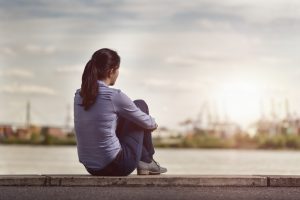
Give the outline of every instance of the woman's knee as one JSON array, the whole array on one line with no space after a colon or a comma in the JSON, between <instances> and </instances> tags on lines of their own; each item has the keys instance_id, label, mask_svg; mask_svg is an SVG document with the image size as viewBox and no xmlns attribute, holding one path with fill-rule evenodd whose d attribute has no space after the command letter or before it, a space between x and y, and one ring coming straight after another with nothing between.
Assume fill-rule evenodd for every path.
<instances>
[{"instance_id":1,"label":"woman's knee","mask_svg":"<svg viewBox=\"0 0 300 200\"><path fill-rule=\"evenodd\" d=\"M148 114L149 114L149 109L147 103L142 99L138 99L133 101L137 107L138 107L144 112Z\"/></svg>"}]
</instances>

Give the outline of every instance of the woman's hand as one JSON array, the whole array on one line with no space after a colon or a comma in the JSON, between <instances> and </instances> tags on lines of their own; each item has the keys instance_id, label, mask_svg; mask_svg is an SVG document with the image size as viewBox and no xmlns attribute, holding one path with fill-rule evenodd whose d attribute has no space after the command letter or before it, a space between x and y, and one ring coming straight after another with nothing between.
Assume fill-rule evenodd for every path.
<instances>
[{"instance_id":1,"label":"woman's hand","mask_svg":"<svg viewBox=\"0 0 300 200\"><path fill-rule=\"evenodd\" d=\"M157 129L158 128L158 124L156 122L155 124L155 128L151 129L149 129L147 130L153 131Z\"/></svg>"}]
</instances>

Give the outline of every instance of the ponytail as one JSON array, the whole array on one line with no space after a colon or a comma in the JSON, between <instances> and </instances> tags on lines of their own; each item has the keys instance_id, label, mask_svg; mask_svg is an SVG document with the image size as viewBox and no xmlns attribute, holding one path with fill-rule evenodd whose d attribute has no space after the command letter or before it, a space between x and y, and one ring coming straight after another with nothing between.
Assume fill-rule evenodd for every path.
<instances>
[{"instance_id":1,"label":"ponytail","mask_svg":"<svg viewBox=\"0 0 300 200\"><path fill-rule=\"evenodd\" d=\"M83 97L82 104L83 105L85 110L88 110L91 105L95 103L96 98L98 94L97 74L97 69L93 63L93 59L89 60L85 67L82 77L82 81L80 95Z\"/></svg>"},{"instance_id":2,"label":"ponytail","mask_svg":"<svg viewBox=\"0 0 300 200\"><path fill-rule=\"evenodd\" d=\"M109 70L116 67L116 66L119 67L120 62L120 58L118 54L114 51L106 48L104 48L95 52L92 57L87 63L84 70L82 77L82 81L81 86L80 95L82 98L82 102L81 106L84 106L84 110L88 110L96 101L97 96L99 91L98 84L97 80L102 79L106 77Z\"/></svg>"}]
</instances>

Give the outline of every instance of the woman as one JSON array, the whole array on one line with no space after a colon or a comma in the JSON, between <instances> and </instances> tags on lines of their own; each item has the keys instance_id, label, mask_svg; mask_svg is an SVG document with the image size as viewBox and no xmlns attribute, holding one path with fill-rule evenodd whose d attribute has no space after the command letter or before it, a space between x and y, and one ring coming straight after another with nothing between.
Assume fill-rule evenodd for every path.
<instances>
[{"instance_id":1,"label":"woman","mask_svg":"<svg viewBox=\"0 0 300 200\"><path fill-rule=\"evenodd\" d=\"M79 162L83 164L88 172L92 175L111 176L125 176L131 174L137 167L137 175L161 174L168 170L160 166L153 158L154 150L151 136L151 132L157 128L157 125L154 118L149 115L148 107L144 100L137 100L133 101L124 93L119 89L115 89L108 86L114 85L119 74L120 58L116 51L104 48L95 52L87 63L83 72L81 88L76 91L74 99L74 120Z\"/></svg>"}]
</instances>

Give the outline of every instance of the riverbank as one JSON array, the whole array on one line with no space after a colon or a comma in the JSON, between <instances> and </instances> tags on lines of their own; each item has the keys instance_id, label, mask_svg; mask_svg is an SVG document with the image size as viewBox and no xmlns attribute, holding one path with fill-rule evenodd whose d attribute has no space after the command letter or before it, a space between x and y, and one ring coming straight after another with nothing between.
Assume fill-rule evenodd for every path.
<instances>
[{"instance_id":1,"label":"riverbank","mask_svg":"<svg viewBox=\"0 0 300 200\"><path fill-rule=\"evenodd\" d=\"M294 150L300 150L300 135L283 134L273 135L259 134L251 137L247 134L236 134L230 137L223 138L218 136L211 135L205 134L193 134L191 135L179 135L175 137L165 137L167 138L155 137L153 139L153 143L155 147L164 148L188 148L211 149L280 149L285 150L289 149ZM33 145L58 146L65 145L76 146L76 139L75 135L69 135L66 137L61 138L49 135L45 135L47 136L42 138L37 137L33 137L28 139L17 138L13 137L7 138L3 138L0 140L0 144L8 144Z\"/></svg>"}]
</instances>

